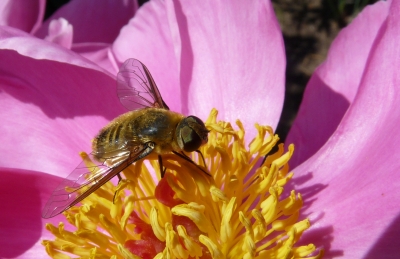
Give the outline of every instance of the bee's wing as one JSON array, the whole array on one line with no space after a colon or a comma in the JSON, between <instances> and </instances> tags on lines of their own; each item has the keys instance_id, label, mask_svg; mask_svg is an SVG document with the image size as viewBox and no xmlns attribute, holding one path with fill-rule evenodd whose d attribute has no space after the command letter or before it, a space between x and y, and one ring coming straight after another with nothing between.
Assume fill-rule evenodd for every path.
<instances>
[{"instance_id":1,"label":"bee's wing","mask_svg":"<svg viewBox=\"0 0 400 259\"><path fill-rule=\"evenodd\" d=\"M117 76L117 90L118 96L122 104L129 110L133 110L150 107L163 108L169 110L169 108L163 100L159 91L149 71L145 65L138 60L134 59L127 59L121 67Z\"/></svg>"},{"instance_id":2,"label":"bee's wing","mask_svg":"<svg viewBox=\"0 0 400 259\"><path fill-rule=\"evenodd\" d=\"M127 167L134 162L150 153L154 147L145 144L134 146L133 151L123 150L117 155L102 158L100 161L90 154L79 165L76 169L72 171L70 175L66 178L61 183L54 191L43 209L42 216L44 218L51 218L74 206L115 176Z\"/></svg>"}]
</instances>

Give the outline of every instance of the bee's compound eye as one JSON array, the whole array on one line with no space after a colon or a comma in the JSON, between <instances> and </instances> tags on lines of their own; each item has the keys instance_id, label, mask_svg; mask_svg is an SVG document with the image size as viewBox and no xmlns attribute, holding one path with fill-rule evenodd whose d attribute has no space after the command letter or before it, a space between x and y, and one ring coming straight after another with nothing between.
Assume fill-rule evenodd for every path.
<instances>
[{"instance_id":1,"label":"bee's compound eye","mask_svg":"<svg viewBox=\"0 0 400 259\"><path fill-rule=\"evenodd\" d=\"M190 116L189 116L185 118L186 122L190 125L198 125L200 127L205 129L205 125L203 121L197 117L192 115Z\"/></svg>"},{"instance_id":2,"label":"bee's compound eye","mask_svg":"<svg viewBox=\"0 0 400 259\"><path fill-rule=\"evenodd\" d=\"M183 143L183 147L184 151L188 152L192 152L196 150L201 146L202 142L202 140L195 130L194 130L188 126L184 126L181 130L181 136Z\"/></svg>"},{"instance_id":3,"label":"bee's compound eye","mask_svg":"<svg viewBox=\"0 0 400 259\"><path fill-rule=\"evenodd\" d=\"M192 152L198 149L203 144L207 143L208 139L208 131L205 126L203 122L198 118L194 116L188 116L182 120L179 124L177 128L177 138L180 148L187 152Z\"/></svg>"}]
</instances>

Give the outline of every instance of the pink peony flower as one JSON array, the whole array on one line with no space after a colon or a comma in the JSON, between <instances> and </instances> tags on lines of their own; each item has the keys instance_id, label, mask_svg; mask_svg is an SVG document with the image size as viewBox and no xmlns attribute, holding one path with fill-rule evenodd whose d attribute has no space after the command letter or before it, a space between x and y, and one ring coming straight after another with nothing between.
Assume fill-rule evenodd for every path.
<instances>
[{"instance_id":1,"label":"pink peony flower","mask_svg":"<svg viewBox=\"0 0 400 259\"><path fill-rule=\"evenodd\" d=\"M141 7L134 16L121 30L115 41L115 33L123 24L115 25L112 30L99 33L106 23L101 15L87 16L68 10L81 10L82 1L74 1L63 10L69 15L74 34L70 49L38 38L8 26L0 26L0 98L2 127L0 199L3 209L0 215L0 257L42 258L46 255L40 239L51 239L44 226L48 221L57 224L61 219L41 220L41 209L55 187L80 161L78 151L90 151L90 140L107 122L125 111L115 94L115 74L120 63L131 56L141 60L150 70L165 100L172 110L205 118L213 106L220 111L219 117L232 122L239 118L246 127L247 135L255 136L254 122L276 126L283 103L285 61L282 39L270 2L260 0L251 2L223 3L152 1ZM398 96L400 57L398 48L400 21L396 14L400 11L399 2L379 2L364 10L348 28L344 29L332 46L328 59L316 72L310 82L298 117L288 139L296 144L297 151L294 185L303 195L306 207L303 214L312 220L313 226L305 235L304 243L311 242L324 247L327 257L376 258L383 254L387 258L395 258L399 228L397 216L399 199L397 182L399 163L397 148L399 142L395 131L399 115ZM108 8L105 14L118 18L118 8ZM35 34L41 38L47 37L44 27ZM91 39L88 33L91 29L96 31ZM87 43L88 48L78 45L83 42ZM80 37L74 35L81 27ZM331 114L332 120L326 119L326 114Z\"/></svg>"}]
</instances>

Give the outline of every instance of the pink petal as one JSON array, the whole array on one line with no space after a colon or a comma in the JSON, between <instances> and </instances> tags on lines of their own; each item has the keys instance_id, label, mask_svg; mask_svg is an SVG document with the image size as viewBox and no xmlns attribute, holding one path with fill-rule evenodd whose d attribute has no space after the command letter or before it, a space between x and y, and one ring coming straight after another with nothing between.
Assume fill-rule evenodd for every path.
<instances>
[{"instance_id":1,"label":"pink petal","mask_svg":"<svg viewBox=\"0 0 400 259\"><path fill-rule=\"evenodd\" d=\"M291 161L291 166L295 166L300 164L320 149L336 129L356 94L362 77L369 54L378 33L388 14L389 4L385 2L380 2L372 6L366 7L348 27L342 30L331 46L327 59L321 66L317 68L307 86L299 112L286 140L287 143L294 143L297 149Z\"/></svg>"},{"instance_id":2,"label":"pink petal","mask_svg":"<svg viewBox=\"0 0 400 259\"><path fill-rule=\"evenodd\" d=\"M305 195L306 213L315 223L306 236L306 242L311 241L317 245L324 245L327 250L327 259L341 255L346 258L398 258L399 253L400 227L399 221L400 209L400 136L398 132L398 124L400 120L400 70L400 49L398 44L400 40L400 1L392 1L389 14L378 33L364 71L358 92L338 128L325 145L312 157L294 170L297 189ZM384 2L372 8L381 8Z\"/></svg>"},{"instance_id":3,"label":"pink petal","mask_svg":"<svg viewBox=\"0 0 400 259\"><path fill-rule=\"evenodd\" d=\"M196 114L204 118L214 106L220 111L220 118L233 122L239 118L248 129L249 136L255 136L254 126L256 122L270 125L275 128L279 119L283 103L284 87L285 56L281 32L270 3L265 1L244 1L227 4L212 2L206 4L192 4L184 1L169 6L175 13L171 21L175 46L175 50L178 54L181 84L182 90L183 112ZM204 8L209 11L206 16ZM177 24L172 24L176 20Z\"/></svg>"},{"instance_id":4,"label":"pink petal","mask_svg":"<svg viewBox=\"0 0 400 259\"><path fill-rule=\"evenodd\" d=\"M0 213L0 229L1 233L0 240L0 258L48 258L44 248L41 244L41 239L53 239L54 237L45 228L45 223L51 223L57 225L62 220L63 216L57 216L51 219L41 219L41 210L51 193L61 180L60 178L38 172L4 168L0 168L1 179L0 184L0 203L2 207L2 213Z\"/></svg>"},{"instance_id":5,"label":"pink petal","mask_svg":"<svg viewBox=\"0 0 400 259\"><path fill-rule=\"evenodd\" d=\"M126 24L136 11L138 7L137 0L130 0L120 1L110 0L106 1L90 0L82 1L76 0L70 2L59 9L46 21L36 34L36 37L43 38L47 35L49 23L53 20L61 18L61 17L65 19L73 26L74 34L74 43L91 42L100 42L109 43L113 42L118 35L122 26Z\"/></svg>"},{"instance_id":6,"label":"pink petal","mask_svg":"<svg viewBox=\"0 0 400 259\"><path fill-rule=\"evenodd\" d=\"M96 64L100 67L106 70L113 75L117 75L119 68L119 64L117 64L115 60L112 52L110 49L111 44L105 43L100 43L90 42L88 43L79 43L73 45L72 50L77 53Z\"/></svg>"},{"instance_id":7,"label":"pink petal","mask_svg":"<svg viewBox=\"0 0 400 259\"><path fill-rule=\"evenodd\" d=\"M195 114L203 119L207 118L211 108L216 107L220 112L220 119L228 120L234 123L239 117L248 128L249 136L255 136L253 124L257 122L275 127L279 118L283 102L284 86L284 72L285 60L282 36L270 3L266 1L205 2L201 1L190 2L182 1L152 1L139 9L137 14L123 30L114 44L113 51L120 62L129 57L136 57L148 66L155 79L166 102L173 110L187 114Z\"/></svg>"},{"instance_id":8,"label":"pink petal","mask_svg":"<svg viewBox=\"0 0 400 259\"><path fill-rule=\"evenodd\" d=\"M44 15L46 0L32 0L28 1L22 0L2 0L0 3L0 25L5 25L19 29L29 33L34 33L38 29L42 22Z\"/></svg>"},{"instance_id":9,"label":"pink petal","mask_svg":"<svg viewBox=\"0 0 400 259\"><path fill-rule=\"evenodd\" d=\"M100 68L74 53L56 45L40 40L18 31L3 27L0 31L0 75L0 108L6 112L0 113L0 117L3 123L2 129L0 151L2 158L0 166L6 167L36 170L62 176L69 174L79 163L81 159L77 154L81 151L90 152L91 139L96 135L99 129L109 121L125 111L118 99L115 92L116 83L114 78L110 76Z\"/></svg>"},{"instance_id":10,"label":"pink petal","mask_svg":"<svg viewBox=\"0 0 400 259\"><path fill-rule=\"evenodd\" d=\"M127 58L135 58L143 62L149 69L165 101L168 105L170 109L177 112L181 111L181 104L179 82L179 76L177 68L177 62L170 32L170 27L167 16L168 14L164 1L150 1L141 7L136 14L122 30L112 47L112 52L121 65Z\"/></svg>"}]
</instances>

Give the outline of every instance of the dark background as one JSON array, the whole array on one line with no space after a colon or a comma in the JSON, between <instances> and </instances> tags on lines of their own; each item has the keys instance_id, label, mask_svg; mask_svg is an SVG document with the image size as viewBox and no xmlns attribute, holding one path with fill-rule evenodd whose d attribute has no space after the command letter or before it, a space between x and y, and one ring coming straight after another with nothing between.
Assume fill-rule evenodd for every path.
<instances>
[{"instance_id":1,"label":"dark background","mask_svg":"<svg viewBox=\"0 0 400 259\"><path fill-rule=\"evenodd\" d=\"M284 141L295 118L302 99L303 93L307 83L313 71L325 58L330 45L332 41L341 29L347 25L367 4L372 4L378 0L272 0L275 12L278 18L283 34L285 45L287 61L286 76L286 88L284 106L280 120L276 132L280 137L282 142ZM48 0L46 8L45 19L63 5L70 0ZM148 0L139 0L139 4L142 5Z\"/></svg>"}]
</instances>

